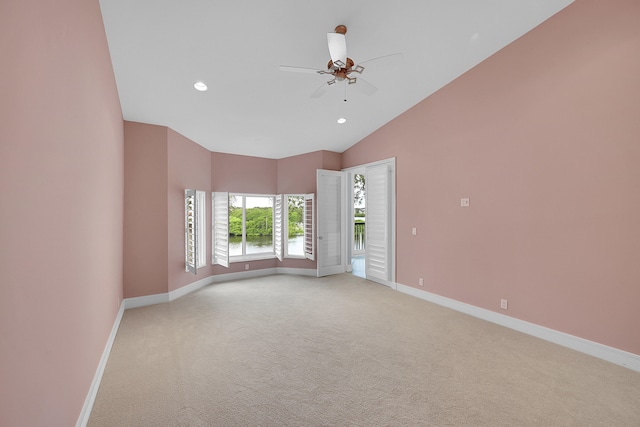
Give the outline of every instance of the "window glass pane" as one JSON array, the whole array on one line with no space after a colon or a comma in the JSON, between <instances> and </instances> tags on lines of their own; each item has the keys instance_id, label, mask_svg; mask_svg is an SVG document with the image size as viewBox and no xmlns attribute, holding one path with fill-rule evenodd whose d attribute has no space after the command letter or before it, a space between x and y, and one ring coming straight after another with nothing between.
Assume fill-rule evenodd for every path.
<instances>
[{"instance_id":1,"label":"window glass pane","mask_svg":"<svg viewBox=\"0 0 640 427\"><path fill-rule=\"evenodd\" d=\"M304 195L299 196L287 196L288 224L287 255L304 257Z\"/></svg>"},{"instance_id":2,"label":"window glass pane","mask_svg":"<svg viewBox=\"0 0 640 427\"><path fill-rule=\"evenodd\" d=\"M246 204L245 208L246 212L245 226L246 240L246 254L269 253L274 253L273 236L273 211L274 197L252 196L246 196Z\"/></svg>"},{"instance_id":3,"label":"window glass pane","mask_svg":"<svg viewBox=\"0 0 640 427\"><path fill-rule=\"evenodd\" d=\"M242 225L243 211L243 203L244 199L243 196L230 194L229 197L229 256L242 256L242 239L243 229Z\"/></svg>"}]
</instances>

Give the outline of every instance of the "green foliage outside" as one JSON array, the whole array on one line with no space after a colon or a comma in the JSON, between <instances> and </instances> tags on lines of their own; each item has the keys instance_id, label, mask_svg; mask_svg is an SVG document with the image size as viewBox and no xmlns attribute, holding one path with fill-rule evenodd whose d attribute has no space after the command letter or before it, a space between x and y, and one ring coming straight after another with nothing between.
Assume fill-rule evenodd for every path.
<instances>
[{"instance_id":1,"label":"green foliage outside","mask_svg":"<svg viewBox=\"0 0 640 427\"><path fill-rule=\"evenodd\" d=\"M256 207L246 209L246 236L269 236L273 234L273 208ZM230 207L229 216L229 234L235 236L242 236L242 208Z\"/></svg>"},{"instance_id":2,"label":"green foliage outside","mask_svg":"<svg viewBox=\"0 0 640 427\"><path fill-rule=\"evenodd\" d=\"M246 208L246 236L271 236L273 233L273 209L269 207ZM290 196L288 202L289 237L304 235L303 222L304 197L298 196ZM234 236L242 236L242 207L229 206L229 235Z\"/></svg>"},{"instance_id":3,"label":"green foliage outside","mask_svg":"<svg viewBox=\"0 0 640 427\"><path fill-rule=\"evenodd\" d=\"M300 236L304 234L304 205L305 201L304 196L289 196L287 201L288 207L288 237Z\"/></svg>"}]
</instances>

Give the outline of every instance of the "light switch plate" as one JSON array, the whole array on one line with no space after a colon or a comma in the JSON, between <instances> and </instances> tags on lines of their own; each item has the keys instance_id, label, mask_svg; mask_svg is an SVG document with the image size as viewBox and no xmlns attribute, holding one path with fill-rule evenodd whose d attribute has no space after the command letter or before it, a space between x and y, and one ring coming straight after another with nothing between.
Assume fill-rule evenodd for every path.
<instances>
[{"instance_id":1,"label":"light switch plate","mask_svg":"<svg viewBox=\"0 0 640 427\"><path fill-rule=\"evenodd\" d=\"M461 197L460 202L461 207L469 207L470 205L470 199L468 198L462 198Z\"/></svg>"}]
</instances>

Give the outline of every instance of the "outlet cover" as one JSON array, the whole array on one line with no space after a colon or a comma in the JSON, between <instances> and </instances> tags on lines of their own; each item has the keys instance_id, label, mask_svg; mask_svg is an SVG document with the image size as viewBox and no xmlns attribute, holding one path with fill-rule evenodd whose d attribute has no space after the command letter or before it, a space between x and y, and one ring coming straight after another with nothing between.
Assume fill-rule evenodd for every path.
<instances>
[{"instance_id":1,"label":"outlet cover","mask_svg":"<svg viewBox=\"0 0 640 427\"><path fill-rule=\"evenodd\" d=\"M462 198L461 197L460 202L461 207L469 207L470 205L470 199L468 198Z\"/></svg>"},{"instance_id":2,"label":"outlet cover","mask_svg":"<svg viewBox=\"0 0 640 427\"><path fill-rule=\"evenodd\" d=\"M419 278L418 284L420 285L418 286L424 286L424 282L423 278Z\"/></svg>"},{"instance_id":3,"label":"outlet cover","mask_svg":"<svg viewBox=\"0 0 640 427\"><path fill-rule=\"evenodd\" d=\"M507 310L508 308L508 301L505 299L501 299L500 304L501 309Z\"/></svg>"}]
</instances>

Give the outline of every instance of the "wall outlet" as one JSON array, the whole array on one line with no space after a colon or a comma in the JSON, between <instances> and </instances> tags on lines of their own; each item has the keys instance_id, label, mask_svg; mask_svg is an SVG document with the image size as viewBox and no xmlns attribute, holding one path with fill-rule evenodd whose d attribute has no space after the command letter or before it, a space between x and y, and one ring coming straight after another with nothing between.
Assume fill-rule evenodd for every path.
<instances>
[{"instance_id":1,"label":"wall outlet","mask_svg":"<svg viewBox=\"0 0 640 427\"><path fill-rule=\"evenodd\" d=\"M461 207L469 207L470 205L470 199L468 198L462 198L461 197L460 202Z\"/></svg>"},{"instance_id":2,"label":"wall outlet","mask_svg":"<svg viewBox=\"0 0 640 427\"><path fill-rule=\"evenodd\" d=\"M501 299L500 301L500 305L501 309L507 310L508 308L508 300L504 299Z\"/></svg>"},{"instance_id":3,"label":"wall outlet","mask_svg":"<svg viewBox=\"0 0 640 427\"><path fill-rule=\"evenodd\" d=\"M417 235L417 229L418 228L414 227L412 229L412 235L415 235L413 236Z\"/></svg>"},{"instance_id":4,"label":"wall outlet","mask_svg":"<svg viewBox=\"0 0 640 427\"><path fill-rule=\"evenodd\" d=\"M249 270L249 264L245 264L245 270Z\"/></svg>"},{"instance_id":5,"label":"wall outlet","mask_svg":"<svg viewBox=\"0 0 640 427\"><path fill-rule=\"evenodd\" d=\"M420 286L424 286L424 281L422 277L420 277L418 281L418 285Z\"/></svg>"}]
</instances>

